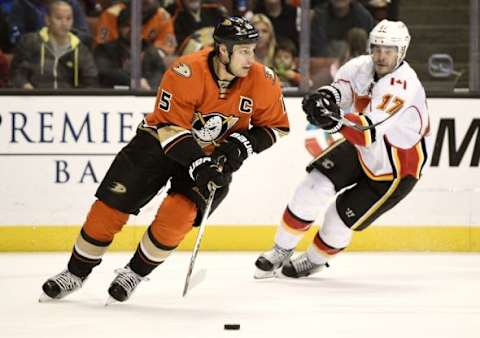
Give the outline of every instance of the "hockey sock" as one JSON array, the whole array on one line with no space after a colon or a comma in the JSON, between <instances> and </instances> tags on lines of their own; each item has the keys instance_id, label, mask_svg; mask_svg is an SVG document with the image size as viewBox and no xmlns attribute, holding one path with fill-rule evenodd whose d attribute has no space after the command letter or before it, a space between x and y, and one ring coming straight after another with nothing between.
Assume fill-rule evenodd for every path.
<instances>
[{"instance_id":1,"label":"hockey sock","mask_svg":"<svg viewBox=\"0 0 480 338\"><path fill-rule=\"evenodd\" d=\"M277 230L275 237L275 243L279 246L284 249L292 249L296 247L298 243L303 237L306 231L308 231L313 221L304 220L296 216L288 207L285 210L282 218L281 223Z\"/></svg>"},{"instance_id":2,"label":"hockey sock","mask_svg":"<svg viewBox=\"0 0 480 338\"><path fill-rule=\"evenodd\" d=\"M84 278L89 275L94 267L100 264L103 256L113 239L115 234L119 232L128 219L129 215L119 211L109 206L100 200L96 200L92 205L86 220L76 241L68 264L68 268L70 272L82 278Z\"/></svg>"},{"instance_id":3,"label":"hockey sock","mask_svg":"<svg viewBox=\"0 0 480 338\"><path fill-rule=\"evenodd\" d=\"M141 241L138 246L136 251L129 264L130 268L136 273L142 277L148 275L170 255L176 247L165 246L157 241L153 236L151 228L150 226L145 233Z\"/></svg>"},{"instance_id":4,"label":"hockey sock","mask_svg":"<svg viewBox=\"0 0 480 338\"><path fill-rule=\"evenodd\" d=\"M332 247L326 243L320 236L318 231L313 242L309 247L307 251L307 256L313 263L318 264L324 264L332 258L338 253L345 248L340 249Z\"/></svg>"},{"instance_id":5,"label":"hockey sock","mask_svg":"<svg viewBox=\"0 0 480 338\"><path fill-rule=\"evenodd\" d=\"M82 278L86 278L91 272L94 267L100 264L103 256L111 242L104 242L96 240L87 235L83 228L82 229L75 243L68 265L68 270L75 275Z\"/></svg>"}]
</instances>

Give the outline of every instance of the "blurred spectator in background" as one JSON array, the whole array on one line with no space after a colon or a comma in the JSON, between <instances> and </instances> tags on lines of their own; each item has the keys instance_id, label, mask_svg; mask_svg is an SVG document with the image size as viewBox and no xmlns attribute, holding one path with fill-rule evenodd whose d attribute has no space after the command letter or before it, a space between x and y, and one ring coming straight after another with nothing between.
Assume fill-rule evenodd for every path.
<instances>
[{"instance_id":1,"label":"blurred spectator in background","mask_svg":"<svg viewBox=\"0 0 480 338\"><path fill-rule=\"evenodd\" d=\"M360 55L366 54L368 35L363 28L354 27L348 31L345 41L338 41L336 46L338 54L336 57L315 57L311 58L310 70L311 72L311 78L313 82L313 86L317 87L328 84L332 82L338 69L349 60Z\"/></svg>"},{"instance_id":2,"label":"blurred spectator in background","mask_svg":"<svg viewBox=\"0 0 480 338\"><path fill-rule=\"evenodd\" d=\"M312 8L322 3L324 3L329 0L310 0L310 8ZM302 0L287 0L287 3L295 7L300 7L301 5Z\"/></svg>"},{"instance_id":3,"label":"blurred spectator in background","mask_svg":"<svg viewBox=\"0 0 480 338\"><path fill-rule=\"evenodd\" d=\"M1 9L3 13L7 14L10 13L11 8L13 3L15 0L0 0L0 9Z\"/></svg>"},{"instance_id":4,"label":"blurred spectator in background","mask_svg":"<svg viewBox=\"0 0 480 338\"><path fill-rule=\"evenodd\" d=\"M98 17L103 10L111 6L113 3L121 1L122 0L80 0L82 6L87 17Z\"/></svg>"},{"instance_id":5,"label":"blurred spectator in background","mask_svg":"<svg viewBox=\"0 0 480 338\"><path fill-rule=\"evenodd\" d=\"M255 6L255 0L231 0L231 4L232 2L230 13L231 13L236 16L242 16L248 19L250 19L253 15L252 9L253 10Z\"/></svg>"},{"instance_id":6,"label":"blurred spectator in background","mask_svg":"<svg viewBox=\"0 0 480 338\"><path fill-rule=\"evenodd\" d=\"M180 6L178 7L173 19L174 23L175 34L179 48L182 49L185 39L198 30L205 27L214 27L222 21L224 17L228 14L225 8L219 4L203 3L205 1L199 0L180 0L179 2Z\"/></svg>"},{"instance_id":7,"label":"blurred spectator in background","mask_svg":"<svg viewBox=\"0 0 480 338\"><path fill-rule=\"evenodd\" d=\"M352 28L356 27L361 28L367 33L374 27L374 20L371 14L361 4L354 0L329 0L325 4L315 7L311 23L311 55L325 57L339 57L347 36L348 31Z\"/></svg>"},{"instance_id":8,"label":"blurred spectator in background","mask_svg":"<svg viewBox=\"0 0 480 338\"><path fill-rule=\"evenodd\" d=\"M21 36L26 33L36 32L46 25L45 18L47 15L49 4L56 1L48 0L15 0L12 4L8 17L10 37L11 43L16 44ZM83 9L77 0L65 0L71 7L73 11L73 25L71 30L85 45L90 46L92 39Z\"/></svg>"},{"instance_id":9,"label":"blurred spectator in background","mask_svg":"<svg viewBox=\"0 0 480 338\"><path fill-rule=\"evenodd\" d=\"M145 42L152 44L166 55L173 55L177 46L174 30L173 21L169 13L163 8L159 4L157 0L142 0L142 37ZM127 4L120 2L113 5L102 12L97 23L95 35L95 43L100 44L110 42L118 38L117 18L121 10L127 7Z\"/></svg>"},{"instance_id":10,"label":"blurred spectator in background","mask_svg":"<svg viewBox=\"0 0 480 338\"><path fill-rule=\"evenodd\" d=\"M366 31L362 28L354 27L348 31L345 43L344 48L341 52L337 64L337 69L351 59L358 56L362 55L367 54L367 49L368 35ZM334 76L336 72L332 74L332 82Z\"/></svg>"},{"instance_id":11,"label":"blurred spectator in background","mask_svg":"<svg viewBox=\"0 0 480 338\"><path fill-rule=\"evenodd\" d=\"M166 9L170 14L173 17L178 10L183 7L182 2L182 0L161 0L161 3L162 7ZM227 13L232 13L233 8L235 0L202 0L202 4L210 4L224 7ZM248 3L249 0L247 0Z\"/></svg>"},{"instance_id":12,"label":"blurred spectator in background","mask_svg":"<svg viewBox=\"0 0 480 338\"><path fill-rule=\"evenodd\" d=\"M9 70L9 61L7 56L0 49L0 88L4 88L8 86Z\"/></svg>"},{"instance_id":13,"label":"blurred spectator in background","mask_svg":"<svg viewBox=\"0 0 480 338\"><path fill-rule=\"evenodd\" d=\"M209 47L213 47L214 43L213 36L214 27L205 27L196 31L188 37L185 40L177 51L178 55L186 55L205 48Z\"/></svg>"},{"instance_id":14,"label":"blurred spectator in background","mask_svg":"<svg viewBox=\"0 0 480 338\"><path fill-rule=\"evenodd\" d=\"M54 1L49 5L46 20L47 25L38 32L24 34L16 47L11 66L11 80L13 87L26 89L43 88L78 88L95 87L97 83L97 69L90 51L71 31L73 23L73 11L71 5L65 1Z\"/></svg>"},{"instance_id":15,"label":"blurred spectator in background","mask_svg":"<svg viewBox=\"0 0 480 338\"><path fill-rule=\"evenodd\" d=\"M370 11L376 22L378 22L384 19L397 20L398 18L398 6L399 0L359 0L362 5L368 10Z\"/></svg>"},{"instance_id":16,"label":"blurred spectator in background","mask_svg":"<svg viewBox=\"0 0 480 338\"><path fill-rule=\"evenodd\" d=\"M4 8L0 6L0 50L4 52L5 53L9 53L12 49L13 46L10 40L9 33L9 25L7 19L7 14L4 9Z\"/></svg>"},{"instance_id":17,"label":"blurred spectator in background","mask_svg":"<svg viewBox=\"0 0 480 338\"><path fill-rule=\"evenodd\" d=\"M2 3L0 7L0 88L4 88L8 86L9 70L10 64L11 54L6 54L12 50L12 45L9 38L8 31L8 24L6 19L6 15L4 11L4 3Z\"/></svg>"},{"instance_id":18,"label":"blurred spectator in background","mask_svg":"<svg viewBox=\"0 0 480 338\"><path fill-rule=\"evenodd\" d=\"M101 8L99 4L98 6L96 0L79 0L81 6L83 10L87 17L96 16L99 14L97 10Z\"/></svg>"},{"instance_id":19,"label":"blurred spectator in background","mask_svg":"<svg viewBox=\"0 0 480 338\"><path fill-rule=\"evenodd\" d=\"M298 32L296 24L297 14L297 9L285 0L257 0L254 9L254 13L260 13L266 15L270 20L274 28L276 39L282 39L287 38L294 42L298 51Z\"/></svg>"},{"instance_id":20,"label":"blurred spectator in background","mask_svg":"<svg viewBox=\"0 0 480 338\"><path fill-rule=\"evenodd\" d=\"M181 7L181 3L180 5L181 0L164 0L161 2L161 6L173 17L178 9L179 8Z\"/></svg>"},{"instance_id":21,"label":"blurred spectator in background","mask_svg":"<svg viewBox=\"0 0 480 338\"><path fill-rule=\"evenodd\" d=\"M129 89L131 82L130 71L131 64L130 51L131 13L130 8L125 8L118 14L117 23L119 37L114 41L98 45L95 49L94 53L95 59L99 72L99 79L101 87L112 88L124 87ZM165 70L165 65L162 58L159 54L158 49L151 45L143 43L142 62L142 76L140 80L140 88L146 90L156 90Z\"/></svg>"},{"instance_id":22,"label":"blurred spectator in background","mask_svg":"<svg viewBox=\"0 0 480 338\"><path fill-rule=\"evenodd\" d=\"M273 68L273 61L275 52L276 44L276 38L273 26L271 22L267 16L263 14L254 14L250 20L251 24L255 27L259 34L259 39L256 46L255 51L256 60L267 66Z\"/></svg>"},{"instance_id":23,"label":"blurred spectator in background","mask_svg":"<svg viewBox=\"0 0 480 338\"><path fill-rule=\"evenodd\" d=\"M279 39L276 48L274 58L274 69L278 76L281 82L282 87L287 87L298 86L300 81L300 74L297 70L297 66L295 60L295 55L297 55L297 51L294 43L290 40L285 38L286 39Z\"/></svg>"}]
</instances>

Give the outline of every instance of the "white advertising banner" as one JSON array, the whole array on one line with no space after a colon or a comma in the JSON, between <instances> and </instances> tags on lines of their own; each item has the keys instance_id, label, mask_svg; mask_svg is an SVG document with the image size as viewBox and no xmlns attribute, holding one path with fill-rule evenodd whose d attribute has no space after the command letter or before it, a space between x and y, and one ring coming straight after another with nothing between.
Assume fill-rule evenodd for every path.
<instances>
[{"instance_id":1,"label":"white advertising banner","mask_svg":"<svg viewBox=\"0 0 480 338\"><path fill-rule=\"evenodd\" d=\"M133 135L144 114L152 110L154 97L110 96L0 96L0 225L81 225L94 198L94 193L115 155ZM426 173L412 193L393 210L379 219L375 225L448 226L480 225L480 209L474 205L479 201L480 175L479 167L480 155L480 99L430 99L428 103L432 118L432 131L435 136L435 149L430 156ZM307 138L322 138L319 131L307 131L304 115L300 110L300 98L286 98L286 104L291 124L291 133L266 152L248 159L240 171L235 174L230 194L211 219L209 223L225 225L272 225L277 223L295 187L305 174L305 167L312 158L304 146ZM149 223L159 204L163 192L144 208L139 216L131 217L130 223L144 225Z\"/></svg>"}]
</instances>

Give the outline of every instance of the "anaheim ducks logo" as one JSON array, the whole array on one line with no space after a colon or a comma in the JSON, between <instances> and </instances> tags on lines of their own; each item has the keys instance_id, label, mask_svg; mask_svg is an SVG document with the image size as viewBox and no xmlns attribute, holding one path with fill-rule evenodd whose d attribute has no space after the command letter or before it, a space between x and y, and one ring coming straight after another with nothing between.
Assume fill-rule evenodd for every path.
<instances>
[{"instance_id":1,"label":"anaheim ducks logo","mask_svg":"<svg viewBox=\"0 0 480 338\"><path fill-rule=\"evenodd\" d=\"M265 77L270 80L275 81L275 72L270 68L266 66L264 66L264 69Z\"/></svg>"},{"instance_id":2,"label":"anaheim ducks logo","mask_svg":"<svg viewBox=\"0 0 480 338\"><path fill-rule=\"evenodd\" d=\"M127 189L124 184L120 183L121 182L114 181L109 188L109 190L117 194L125 194L127 191Z\"/></svg>"},{"instance_id":3,"label":"anaheim ducks logo","mask_svg":"<svg viewBox=\"0 0 480 338\"><path fill-rule=\"evenodd\" d=\"M191 77L192 74L191 69L189 66L183 63L179 63L173 67L173 71L179 75L187 78Z\"/></svg>"},{"instance_id":4,"label":"anaheim ducks logo","mask_svg":"<svg viewBox=\"0 0 480 338\"><path fill-rule=\"evenodd\" d=\"M232 128L239 119L238 117L232 116L224 116L223 114L216 112L205 114L199 113L201 112L196 112L192 125L192 131L194 136L197 141L202 147L209 144L214 143L218 141L225 135L228 130Z\"/></svg>"}]
</instances>

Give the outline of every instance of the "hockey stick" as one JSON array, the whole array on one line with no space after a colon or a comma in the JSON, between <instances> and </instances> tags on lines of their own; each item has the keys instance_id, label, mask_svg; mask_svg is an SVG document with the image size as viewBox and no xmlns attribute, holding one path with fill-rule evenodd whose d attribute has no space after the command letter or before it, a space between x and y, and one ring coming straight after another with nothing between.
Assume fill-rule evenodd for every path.
<instances>
[{"instance_id":1,"label":"hockey stick","mask_svg":"<svg viewBox=\"0 0 480 338\"><path fill-rule=\"evenodd\" d=\"M195 242L191 257L188 271L186 277L182 297L185 297L187 293L191 279L192 274L196 258L198 254L205 229L206 225L206 220L209 214L212 207L213 201L215 196L216 188L212 186L209 190L210 190L210 194L207 201L205 210L200 223L198 227L198 231ZM197 277L192 284L192 287L199 284L205 277L207 271L200 271ZM217 164L221 171L226 160L225 156L220 156L217 161Z\"/></svg>"},{"instance_id":2,"label":"hockey stick","mask_svg":"<svg viewBox=\"0 0 480 338\"><path fill-rule=\"evenodd\" d=\"M192 274L188 288L189 291L201 283L206 279L207 271L205 268L203 268L199 270Z\"/></svg>"},{"instance_id":3,"label":"hockey stick","mask_svg":"<svg viewBox=\"0 0 480 338\"><path fill-rule=\"evenodd\" d=\"M329 117L334 120L338 122L342 122L343 125L354 129L362 132L373 129L379 125L383 124L385 122L393 116L393 114L388 116L388 117L381 121L374 123L371 125L366 126L360 125L354 122L349 120L344 117L344 114L341 114L340 117L337 116L331 112L329 112Z\"/></svg>"},{"instance_id":4,"label":"hockey stick","mask_svg":"<svg viewBox=\"0 0 480 338\"><path fill-rule=\"evenodd\" d=\"M198 232L196 238L190 261L189 268L186 277L182 297L185 297L188 290L194 266L195 261L198 254L202 238L205 230L206 224L206 220L210 212L213 202L215 194L216 188L211 188L210 193L204 213L202 217L201 222L198 228Z\"/></svg>"}]
</instances>

